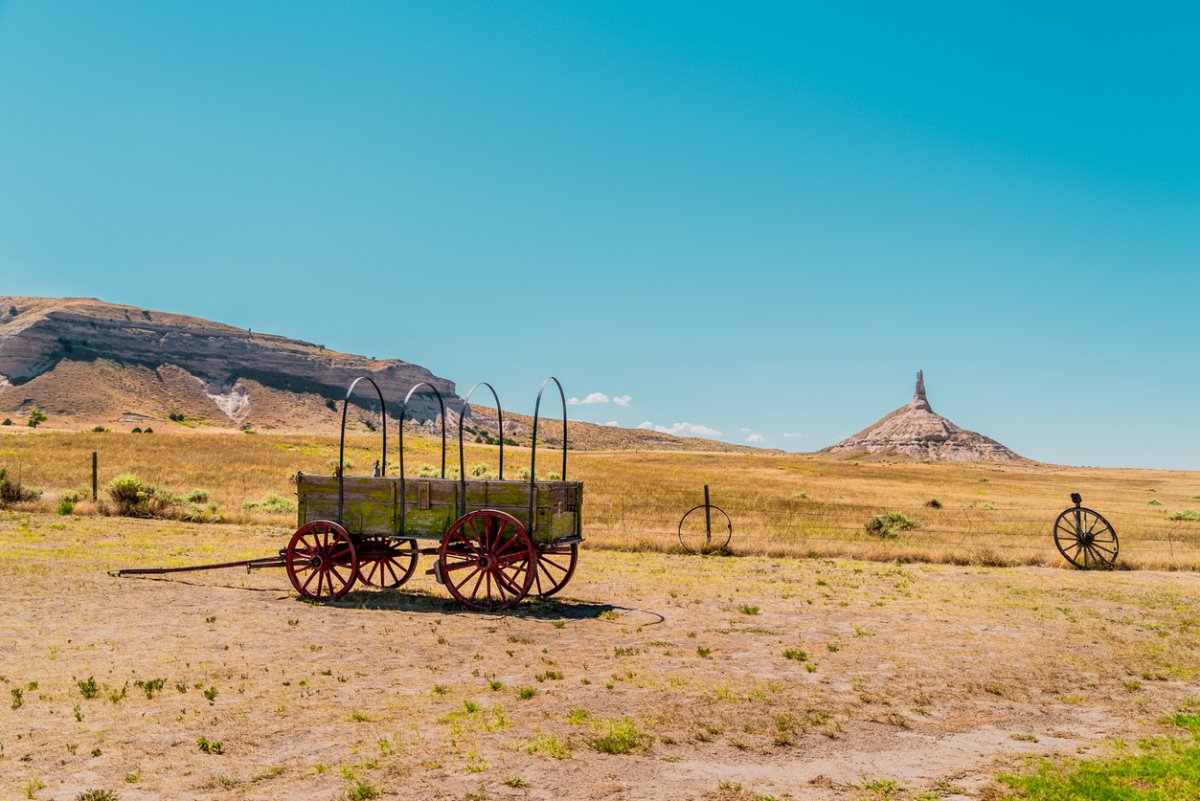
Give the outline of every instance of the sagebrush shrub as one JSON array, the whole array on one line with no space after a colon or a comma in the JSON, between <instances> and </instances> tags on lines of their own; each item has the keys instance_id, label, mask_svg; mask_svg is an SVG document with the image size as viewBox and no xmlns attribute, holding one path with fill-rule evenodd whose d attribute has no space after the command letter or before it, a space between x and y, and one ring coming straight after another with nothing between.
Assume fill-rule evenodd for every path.
<instances>
[{"instance_id":1,"label":"sagebrush shrub","mask_svg":"<svg viewBox=\"0 0 1200 801\"><path fill-rule=\"evenodd\" d=\"M268 492L258 501L248 501L243 503L243 508L247 510L260 511L270 513L290 513L296 511L296 504L291 500L272 492Z\"/></svg>"},{"instance_id":2,"label":"sagebrush shrub","mask_svg":"<svg viewBox=\"0 0 1200 801\"><path fill-rule=\"evenodd\" d=\"M4 507L10 504L23 501L35 500L41 496L43 490L38 487L24 487L20 484L12 482L7 473L7 468L0 468L0 507Z\"/></svg>"},{"instance_id":3,"label":"sagebrush shrub","mask_svg":"<svg viewBox=\"0 0 1200 801\"><path fill-rule=\"evenodd\" d=\"M140 517L149 517L162 516L168 509L182 504L182 499L167 489L144 482L136 474L124 473L111 480L106 490L114 505L116 514L123 516Z\"/></svg>"},{"instance_id":4,"label":"sagebrush shrub","mask_svg":"<svg viewBox=\"0 0 1200 801\"><path fill-rule=\"evenodd\" d=\"M919 527L919 521L910 518L899 512L886 512L871 518L866 522L865 527L868 532L882 539L888 539L895 538L899 531L915 529Z\"/></svg>"}]
</instances>

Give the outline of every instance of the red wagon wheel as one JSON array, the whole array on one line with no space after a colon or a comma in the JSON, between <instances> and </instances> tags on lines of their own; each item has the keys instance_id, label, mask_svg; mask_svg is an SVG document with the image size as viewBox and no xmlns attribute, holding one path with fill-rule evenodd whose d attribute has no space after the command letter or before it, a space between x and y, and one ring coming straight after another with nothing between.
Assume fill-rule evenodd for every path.
<instances>
[{"instance_id":1,"label":"red wagon wheel","mask_svg":"<svg viewBox=\"0 0 1200 801\"><path fill-rule=\"evenodd\" d=\"M349 534L342 526L330 521L314 521L301 526L293 535L286 550L285 565L291 583L302 596L319 601L334 600L343 596L355 582L359 566L357 553Z\"/></svg>"},{"instance_id":2,"label":"red wagon wheel","mask_svg":"<svg viewBox=\"0 0 1200 801\"><path fill-rule=\"evenodd\" d=\"M521 523L510 514L494 510L479 510L461 516L444 535L439 551L439 567L440 577L452 596L466 607L480 611L494 611L507 608L524 598L533 582L534 574L529 568L536 561L536 552L532 542Z\"/></svg>"},{"instance_id":3,"label":"red wagon wheel","mask_svg":"<svg viewBox=\"0 0 1200 801\"><path fill-rule=\"evenodd\" d=\"M572 577L576 567L578 556L578 543L539 549L537 553L536 566L533 585L530 591L541 597L548 597L554 595L566 585Z\"/></svg>"},{"instance_id":4,"label":"red wagon wheel","mask_svg":"<svg viewBox=\"0 0 1200 801\"><path fill-rule=\"evenodd\" d=\"M383 535L372 535L363 539L358 550L359 563L357 573L358 581L368 586L392 589L399 587L409 580L415 571L418 560L418 552L415 540L410 539L398 540Z\"/></svg>"}]
</instances>

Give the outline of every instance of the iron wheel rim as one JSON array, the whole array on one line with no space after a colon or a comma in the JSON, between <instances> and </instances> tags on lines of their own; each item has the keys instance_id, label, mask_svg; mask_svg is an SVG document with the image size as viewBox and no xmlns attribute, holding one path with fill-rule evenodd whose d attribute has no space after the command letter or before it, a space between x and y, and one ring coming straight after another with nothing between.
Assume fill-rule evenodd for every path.
<instances>
[{"instance_id":1,"label":"iron wheel rim","mask_svg":"<svg viewBox=\"0 0 1200 801\"><path fill-rule=\"evenodd\" d=\"M359 566L356 550L350 535L341 525L328 521L314 521L301 526L292 536L285 553L285 566L290 581L298 593L307 599L324 602L338 599L345 595L355 583Z\"/></svg>"},{"instance_id":2,"label":"iron wheel rim","mask_svg":"<svg viewBox=\"0 0 1200 801\"><path fill-rule=\"evenodd\" d=\"M1111 568L1115 564L1119 551L1119 542L1115 531L1109 522L1099 513L1085 507L1077 507L1064 510L1055 521L1053 532L1056 547L1064 558L1077 569L1086 570Z\"/></svg>"},{"instance_id":3,"label":"iron wheel rim","mask_svg":"<svg viewBox=\"0 0 1200 801\"><path fill-rule=\"evenodd\" d=\"M478 510L461 516L444 535L439 551L439 570L441 578L452 597L465 607L477 611L491 612L506 609L516 604L528 594L534 578L533 572L529 568L536 558L534 546L525 529L514 516L497 510Z\"/></svg>"}]
</instances>

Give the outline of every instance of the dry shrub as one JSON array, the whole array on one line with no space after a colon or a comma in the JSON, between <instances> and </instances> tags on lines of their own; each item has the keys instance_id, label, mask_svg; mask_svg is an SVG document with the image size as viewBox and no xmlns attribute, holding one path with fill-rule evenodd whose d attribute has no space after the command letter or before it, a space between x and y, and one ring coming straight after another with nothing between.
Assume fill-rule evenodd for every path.
<instances>
[{"instance_id":1,"label":"dry shrub","mask_svg":"<svg viewBox=\"0 0 1200 801\"><path fill-rule=\"evenodd\" d=\"M35 500L41 496L43 489L36 487L24 487L19 483L12 482L8 476L7 468L0 468L0 508L5 508L12 504Z\"/></svg>"}]
</instances>

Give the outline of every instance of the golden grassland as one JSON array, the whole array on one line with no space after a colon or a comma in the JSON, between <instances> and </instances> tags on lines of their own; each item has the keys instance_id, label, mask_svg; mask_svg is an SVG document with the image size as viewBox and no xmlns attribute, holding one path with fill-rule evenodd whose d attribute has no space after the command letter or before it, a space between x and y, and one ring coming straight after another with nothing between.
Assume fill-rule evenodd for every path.
<instances>
[{"instance_id":1,"label":"golden grassland","mask_svg":"<svg viewBox=\"0 0 1200 801\"><path fill-rule=\"evenodd\" d=\"M584 533L592 547L638 550L678 550L678 521L689 508L703 501L703 485L710 484L713 503L727 511L733 521L732 554L817 555L972 564L1065 564L1049 537L1052 524L1074 490L1111 521L1121 538L1120 567L1200 569L1200 521L1168 519L1171 514L1200 509L1200 474L1194 472L1060 467L1036 464L937 464L865 461L811 455L570 451L566 477L585 482ZM0 438L0 465L27 485L44 487L44 497L30 508L52 509L58 494L90 481L91 452L99 453L101 485L125 471L178 492L205 488L226 522L278 526L282 531L293 525L292 515L245 508L268 493L294 498L292 477L297 471L328 475L337 461L337 438L320 436L220 434L200 435L43 432L13 429ZM350 435L346 454L350 474L369 474L379 454L379 433ZM424 465L439 466L439 442L406 434L406 468L411 475ZM864 527L872 516L890 511L905 514L918 526L882 540ZM496 446L469 444L464 458L468 468L485 463L494 475L498 458ZM547 446L537 451L538 475L561 471L561 451ZM504 452L508 479L529 466L529 449L510 447ZM389 471L395 475L397 455L394 432L389 432ZM448 450L448 468L457 472L457 447ZM692 515L687 526L702 526L703 515ZM90 504L81 503L75 513L94 511Z\"/></svg>"},{"instance_id":2,"label":"golden grassland","mask_svg":"<svg viewBox=\"0 0 1200 801\"><path fill-rule=\"evenodd\" d=\"M337 458L337 439L275 435L145 435L15 431L0 437L0 467L45 490L42 498L0 512L0 799L73 799L88 791L108 791L125 799L488 799L529 798L760 801L791 799L939 801L1036 797L998 781L1003 773L1030 774L1046 763L1072 770L1083 760L1172 754L1179 721L1200 713L1200 591L1194 523L1167 521L1167 513L1200 506L1197 473L1049 467L865 463L800 455L571 452L567 476L585 481L585 544L576 576L560 595L490 616L465 612L422 570L399 591L354 590L334 604L300 602L281 570L192 573L149 579L111 577L113 568L231 560L275 554L294 524L290 515L242 508L271 492L291 498L294 472L328 473ZM99 452L101 484L125 471L181 493L203 487L228 521L220 525L102 516L87 501L56 515L57 499L90 478L91 452ZM1079 491L1117 525L1126 566L1171 566L1181 571L1065 571L1047 531L1070 491ZM779 558L729 558L675 553L678 516L701 499L705 482L736 522L731 551ZM921 524L885 542L868 534L863 521L881 511L901 511ZM370 470L379 440L355 434L348 453L352 473ZM437 462L437 442L408 438L411 469ZM495 465L496 448L471 445L464 461ZM538 449L538 474L559 470L561 453ZM528 465L528 450L506 449L506 472Z\"/></svg>"}]
</instances>

